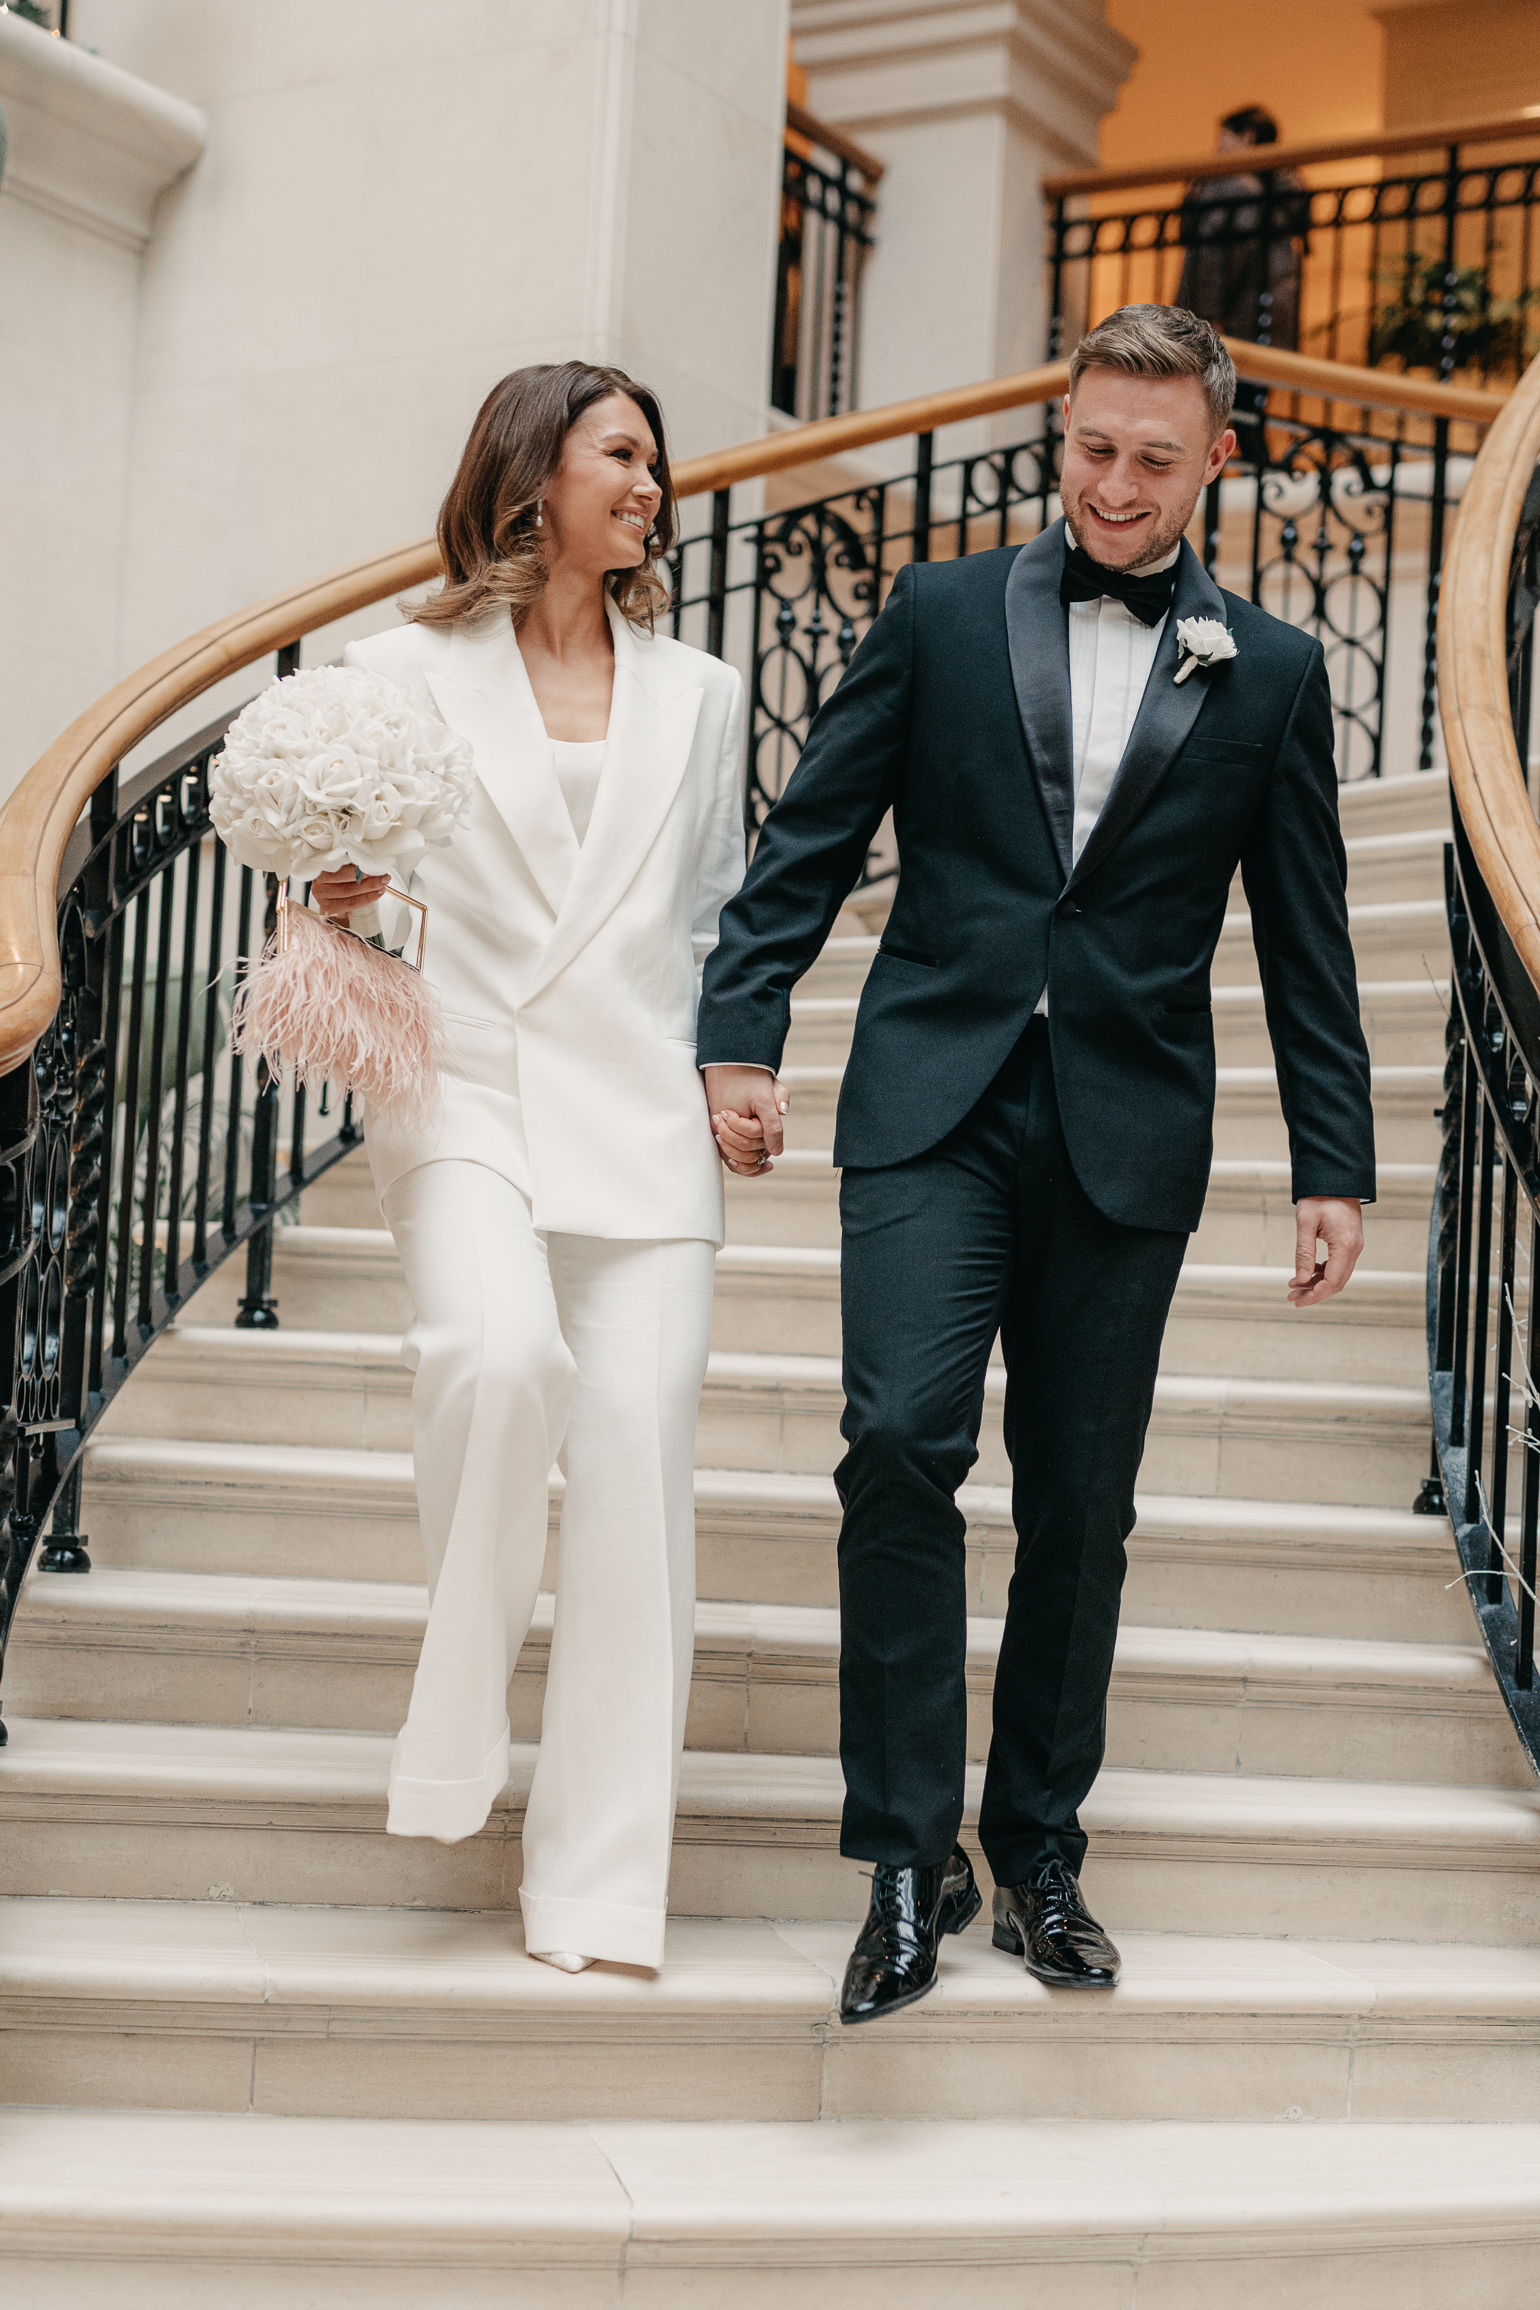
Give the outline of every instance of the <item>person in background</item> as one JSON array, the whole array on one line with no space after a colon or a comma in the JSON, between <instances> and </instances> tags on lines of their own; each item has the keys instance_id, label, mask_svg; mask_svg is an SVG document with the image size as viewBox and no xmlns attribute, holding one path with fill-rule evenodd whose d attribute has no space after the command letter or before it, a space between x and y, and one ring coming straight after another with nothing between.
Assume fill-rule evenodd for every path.
<instances>
[{"instance_id":1,"label":"person in background","mask_svg":"<svg viewBox=\"0 0 1540 2310\"><path fill-rule=\"evenodd\" d=\"M1189 185L1182 207L1183 264L1175 303L1208 321L1223 335L1291 350L1298 350L1302 267L1309 226L1309 193L1294 170L1238 170L1235 174L1203 178ZM1278 143L1278 123L1264 107L1250 104L1225 116L1219 124L1216 152L1234 154ZM1240 383L1234 420L1242 457L1254 462L1266 400L1266 386L1253 382Z\"/></svg>"}]
</instances>

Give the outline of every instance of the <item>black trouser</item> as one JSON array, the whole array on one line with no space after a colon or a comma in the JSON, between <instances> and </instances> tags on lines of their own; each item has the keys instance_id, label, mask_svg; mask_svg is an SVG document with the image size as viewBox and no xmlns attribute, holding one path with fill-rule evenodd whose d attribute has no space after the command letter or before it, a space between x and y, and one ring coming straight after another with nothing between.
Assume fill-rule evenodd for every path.
<instances>
[{"instance_id":1,"label":"black trouser","mask_svg":"<svg viewBox=\"0 0 1540 2310\"><path fill-rule=\"evenodd\" d=\"M1126 1228L1100 1215L1075 1180L1060 1127L1045 1020L1034 1019L984 1098L937 1149L891 1169L845 1170L841 1190L846 1455L835 1476L844 1511L839 1550L842 1625L841 1753L847 1791L840 1847L847 1856L894 1865L931 1865L949 1854L962 1822L966 1744L966 1527L954 1496L975 1460L988 1356L1000 1332L1008 1371L1004 1418L1018 1544L995 1686L993 1728L979 1832L995 1881L1017 1883L1038 1860L1057 1854L1078 1871L1087 1845L1076 1812L1099 1770L1128 1533L1164 1326L1188 1239L1182 1233Z\"/></svg>"}]
</instances>

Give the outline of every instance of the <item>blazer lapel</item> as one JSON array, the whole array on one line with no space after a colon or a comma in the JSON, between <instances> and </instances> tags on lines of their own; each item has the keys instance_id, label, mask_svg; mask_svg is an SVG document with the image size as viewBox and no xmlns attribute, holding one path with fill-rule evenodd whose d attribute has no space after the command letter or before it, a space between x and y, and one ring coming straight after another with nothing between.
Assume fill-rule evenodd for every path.
<instances>
[{"instance_id":1,"label":"blazer lapel","mask_svg":"<svg viewBox=\"0 0 1540 2310\"><path fill-rule=\"evenodd\" d=\"M1199 667L1179 685L1175 679L1180 655L1176 626L1185 617L1207 617L1229 624L1223 598L1185 539L1181 547L1173 601L1132 731L1106 801L1071 876L1069 887L1078 886L1108 854L1149 801L1189 734L1206 697L1210 671Z\"/></svg>"},{"instance_id":2,"label":"blazer lapel","mask_svg":"<svg viewBox=\"0 0 1540 2310\"><path fill-rule=\"evenodd\" d=\"M556 775L551 747L518 646L508 611L453 629L447 673L426 676L445 721L471 741L477 772L555 917L579 867L579 847Z\"/></svg>"},{"instance_id":3,"label":"blazer lapel","mask_svg":"<svg viewBox=\"0 0 1540 2310\"><path fill-rule=\"evenodd\" d=\"M551 981L593 937L624 896L656 838L684 776L704 693L703 685L672 687L648 640L638 636L611 603L609 613L615 653L615 674L604 761L590 825L549 941L531 985L531 996Z\"/></svg>"},{"instance_id":4,"label":"blazer lapel","mask_svg":"<svg viewBox=\"0 0 1540 2310\"><path fill-rule=\"evenodd\" d=\"M1005 611L1011 671L1024 738L1064 880L1070 875L1074 811L1073 734L1067 620L1059 592L1063 563L1064 522L1061 517L1019 551L1006 580Z\"/></svg>"}]
</instances>

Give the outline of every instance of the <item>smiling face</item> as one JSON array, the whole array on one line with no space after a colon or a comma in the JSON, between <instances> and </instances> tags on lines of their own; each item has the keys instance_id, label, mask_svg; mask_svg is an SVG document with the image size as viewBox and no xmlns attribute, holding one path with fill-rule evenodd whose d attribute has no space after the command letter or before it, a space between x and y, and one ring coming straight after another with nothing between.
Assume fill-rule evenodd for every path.
<instances>
[{"instance_id":1,"label":"smiling face","mask_svg":"<svg viewBox=\"0 0 1540 2310\"><path fill-rule=\"evenodd\" d=\"M550 567L557 563L601 577L609 571L636 566L646 560L646 538L661 501L661 488L652 470L657 458L657 444L641 408L627 396L617 392L592 405L573 422L566 436L561 463L543 498L543 527Z\"/></svg>"},{"instance_id":2,"label":"smiling face","mask_svg":"<svg viewBox=\"0 0 1540 2310\"><path fill-rule=\"evenodd\" d=\"M1074 536L1094 561L1116 570L1138 570L1164 558L1184 533L1204 485L1218 476L1236 443L1228 427L1215 439L1201 383L1196 377L1151 378L1097 365L1082 372L1072 401L1066 397L1061 502Z\"/></svg>"}]
</instances>

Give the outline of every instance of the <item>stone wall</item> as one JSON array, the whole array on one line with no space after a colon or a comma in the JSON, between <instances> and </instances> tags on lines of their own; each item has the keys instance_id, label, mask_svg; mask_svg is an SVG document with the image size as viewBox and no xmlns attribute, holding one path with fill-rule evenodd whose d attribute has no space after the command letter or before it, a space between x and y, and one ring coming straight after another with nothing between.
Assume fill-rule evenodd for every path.
<instances>
[{"instance_id":1,"label":"stone wall","mask_svg":"<svg viewBox=\"0 0 1540 2310\"><path fill-rule=\"evenodd\" d=\"M576 356L617 361L657 386L683 453L763 431L778 211L787 0L263 0L75 0L68 45L0 15L0 101L12 119L13 157L1 194L0 387L13 414L1 469L7 702L0 728L0 792L111 678L222 613L298 580L427 533L471 416L492 381L521 362ZM125 118L171 118L183 131L134 232L28 206L23 171L35 145L69 186L87 180L112 127L67 145L56 114L32 137L15 89L22 68L55 86L65 74L114 90Z\"/></svg>"}]
</instances>

